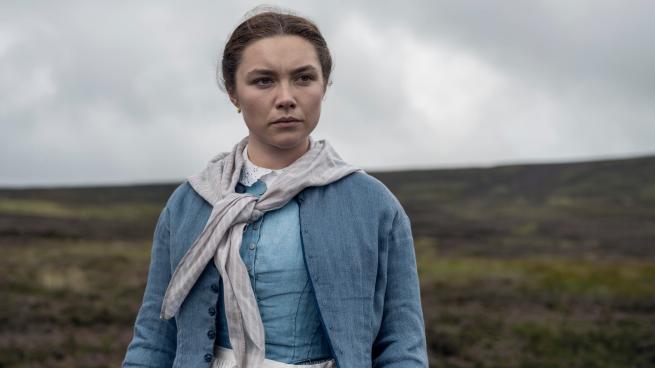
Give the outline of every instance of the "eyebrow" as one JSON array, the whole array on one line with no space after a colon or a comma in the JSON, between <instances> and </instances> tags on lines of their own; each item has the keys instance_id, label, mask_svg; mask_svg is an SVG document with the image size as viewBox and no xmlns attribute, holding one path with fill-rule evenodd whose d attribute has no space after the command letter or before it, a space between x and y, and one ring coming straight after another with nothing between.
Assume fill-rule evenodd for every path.
<instances>
[{"instance_id":1,"label":"eyebrow","mask_svg":"<svg viewBox=\"0 0 655 368\"><path fill-rule=\"evenodd\" d=\"M246 76L248 77L254 74L273 75L277 74L275 72L269 69L254 69L249 72L248 72ZM294 74L308 70L317 71L317 69L312 65L308 64L297 68L292 70L290 74Z\"/></svg>"}]
</instances>

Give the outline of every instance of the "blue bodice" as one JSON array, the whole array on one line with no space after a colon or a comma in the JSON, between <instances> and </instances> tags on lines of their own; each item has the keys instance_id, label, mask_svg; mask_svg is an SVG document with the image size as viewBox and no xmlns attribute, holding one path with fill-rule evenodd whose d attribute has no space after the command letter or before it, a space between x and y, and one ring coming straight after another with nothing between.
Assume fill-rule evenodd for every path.
<instances>
[{"instance_id":1,"label":"blue bodice","mask_svg":"<svg viewBox=\"0 0 655 368\"><path fill-rule=\"evenodd\" d=\"M244 231L240 254L247 268L265 330L265 358L292 364L331 357L330 349L321 325L313 289L305 266L300 231L298 202L293 198L283 207L266 213L258 220L248 225ZM216 345L231 348L223 302L222 283L219 292ZM260 196L266 191L265 181L259 180L248 187L237 183L236 191L241 193L245 192Z\"/></svg>"}]
</instances>

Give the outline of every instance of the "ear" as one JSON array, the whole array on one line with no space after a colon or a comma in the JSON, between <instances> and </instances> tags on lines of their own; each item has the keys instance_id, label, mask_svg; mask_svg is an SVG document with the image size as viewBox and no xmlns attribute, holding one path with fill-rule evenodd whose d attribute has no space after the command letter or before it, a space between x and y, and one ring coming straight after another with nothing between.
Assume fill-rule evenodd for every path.
<instances>
[{"instance_id":1,"label":"ear","mask_svg":"<svg viewBox=\"0 0 655 368\"><path fill-rule=\"evenodd\" d=\"M238 108L239 107L238 100L231 94L229 94L230 101L232 102L234 106Z\"/></svg>"},{"instance_id":2,"label":"ear","mask_svg":"<svg viewBox=\"0 0 655 368\"><path fill-rule=\"evenodd\" d=\"M328 86L331 86L332 84L332 80L329 80L326 84L325 82L323 86L323 90L324 98L327 92Z\"/></svg>"},{"instance_id":3,"label":"ear","mask_svg":"<svg viewBox=\"0 0 655 368\"><path fill-rule=\"evenodd\" d=\"M332 84L330 83L332 82L324 84L323 90L323 94L322 99L324 101L326 97L327 93L327 89L328 85Z\"/></svg>"}]
</instances>

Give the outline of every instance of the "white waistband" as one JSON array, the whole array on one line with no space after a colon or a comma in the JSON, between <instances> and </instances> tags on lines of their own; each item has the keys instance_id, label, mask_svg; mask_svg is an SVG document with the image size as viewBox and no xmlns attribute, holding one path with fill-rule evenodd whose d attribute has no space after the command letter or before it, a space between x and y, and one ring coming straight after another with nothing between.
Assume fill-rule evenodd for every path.
<instances>
[{"instance_id":1,"label":"white waistband","mask_svg":"<svg viewBox=\"0 0 655 368\"><path fill-rule=\"evenodd\" d=\"M233 350L231 349L215 345L214 348L214 357L211 368L238 368ZM336 367L334 359L314 364L301 364L297 365L285 363L269 359L265 359L261 368L287 368L292 367L296 368L300 367L305 368L332 368Z\"/></svg>"}]
</instances>

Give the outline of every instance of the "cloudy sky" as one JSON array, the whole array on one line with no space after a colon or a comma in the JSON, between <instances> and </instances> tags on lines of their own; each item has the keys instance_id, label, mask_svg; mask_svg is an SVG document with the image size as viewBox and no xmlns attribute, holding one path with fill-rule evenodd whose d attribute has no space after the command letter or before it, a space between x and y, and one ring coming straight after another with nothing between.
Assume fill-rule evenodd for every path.
<instances>
[{"instance_id":1,"label":"cloudy sky","mask_svg":"<svg viewBox=\"0 0 655 368\"><path fill-rule=\"evenodd\" d=\"M323 31L334 58L333 84L328 90L315 138L328 140L345 160L369 170L488 166L512 163L561 162L655 154L655 4L651 1L497 1L419 1L388 2L372 1L335 2L281 1L276 4L313 19ZM178 181L201 170L215 153L227 151L248 132L245 125L215 81L217 59L230 32L259 1L1 1L0 6L0 186L113 184Z\"/></svg>"}]
</instances>

